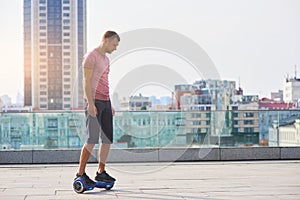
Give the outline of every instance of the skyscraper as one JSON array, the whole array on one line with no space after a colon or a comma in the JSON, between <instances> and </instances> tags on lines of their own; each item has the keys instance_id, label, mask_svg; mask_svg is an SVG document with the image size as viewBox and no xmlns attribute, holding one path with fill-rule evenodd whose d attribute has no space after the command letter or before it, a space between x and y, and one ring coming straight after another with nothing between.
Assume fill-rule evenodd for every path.
<instances>
[{"instance_id":1,"label":"skyscraper","mask_svg":"<svg viewBox=\"0 0 300 200\"><path fill-rule=\"evenodd\" d=\"M32 106L36 109L47 110L64 110L76 107L82 107L83 102L82 73L81 63L83 55L86 50L86 0L24 0L24 102L25 106Z\"/></svg>"}]
</instances>

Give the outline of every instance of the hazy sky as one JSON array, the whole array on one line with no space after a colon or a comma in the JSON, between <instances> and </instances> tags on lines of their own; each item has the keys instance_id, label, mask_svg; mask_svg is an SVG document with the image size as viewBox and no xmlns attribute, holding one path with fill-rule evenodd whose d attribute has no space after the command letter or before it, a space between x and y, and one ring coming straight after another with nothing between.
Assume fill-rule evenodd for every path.
<instances>
[{"instance_id":1,"label":"hazy sky","mask_svg":"<svg viewBox=\"0 0 300 200\"><path fill-rule=\"evenodd\" d=\"M87 49L90 50L98 45L103 32L108 29L115 30L120 33L141 28L156 28L172 30L184 35L198 43L213 61L222 79L241 81L241 85L246 94L258 94L262 97L270 96L270 92L283 88L283 81L287 74L294 74L294 66L297 64L300 78L300 0L294 0L174 0L153 0L149 1L133 0L121 0L117 1L107 0L87 0L87 26L88 30L87 41ZM0 19L1 33L0 42L1 46L0 53L1 58L0 73L0 96L6 94L15 98L17 92L23 93L23 4L23 0L0 1ZM113 69L110 77L113 85L119 77ZM159 60L154 63L159 64Z\"/></svg>"}]
</instances>

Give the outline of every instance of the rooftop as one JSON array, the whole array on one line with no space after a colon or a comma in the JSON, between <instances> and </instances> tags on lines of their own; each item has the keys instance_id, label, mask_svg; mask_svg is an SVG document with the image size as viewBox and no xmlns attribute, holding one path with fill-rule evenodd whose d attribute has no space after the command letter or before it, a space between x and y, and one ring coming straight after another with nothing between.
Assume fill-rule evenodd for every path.
<instances>
[{"instance_id":1,"label":"rooftop","mask_svg":"<svg viewBox=\"0 0 300 200\"><path fill-rule=\"evenodd\" d=\"M27 200L56 199L71 200L80 199L124 199L128 200L145 199L171 200L180 199L190 200L195 199L213 200L228 199L300 199L300 161L288 160L290 161L264 161L220 162L167 162L145 163L109 163L107 167L107 171L117 178L115 185L110 191L96 188L94 190L79 194L75 193L72 188L72 182L78 166L74 164L44 165L0 165L0 171L2 180L0 183L0 193L1 199L9 200L22 199ZM94 176L98 164L89 164L87 168L87 172L90 177Z\"/></svg>"}]
</instances>

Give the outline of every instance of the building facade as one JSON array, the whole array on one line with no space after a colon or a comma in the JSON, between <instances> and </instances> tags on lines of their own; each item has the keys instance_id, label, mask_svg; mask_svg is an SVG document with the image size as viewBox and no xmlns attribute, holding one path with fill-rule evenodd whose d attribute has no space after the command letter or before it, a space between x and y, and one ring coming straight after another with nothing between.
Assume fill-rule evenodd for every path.
<instances>
[{"instance_id":1,"label":"building facade","mask_svg":"<svg viewBox=\"0 0 300 200\"><path fill-rule=\"evenodd\" d=\"M24 0L24 106L31 106L35 109L42 110L66 110L83 106L82 70L81 66L82 58L86 50L86 0Z\"/></svg>"},{"instance_id":2,"label":"building facade","mask_svg":"<svg viewBox=\"0 0 300 200\"><path fill-rule=\"evenodd\" d=\"M277 121L274 121L273 126L269 128L270 146L300 146L300 119L296 119L292 122L294 123L287 123L279 126Z\"/></svg>"},{"instance_id":3,"label":"building facade","mask_svg":"<svg viewBox=\"0 0 300 200\"><path fill-rule=\"evenodd\" d=\"M56 113L58 112L30 113L1 113L0 118L0 145L1 149L41 149L64 148L80 148L84 142L86 137L85 130L84 114L82 111L78 112L64 112Z\"/></svg>"},{"instance_id":4,"label":"building facade","mask_svg":"<svg viewBox=\"0 0 300 200\"><path fill-rule=\"evenodd\" d=\"M284 83L283 98L284 102L289 103L299 103L300 97L300 79L295 76L294 78L286 78L286 79Z\"/></svg>"}]
</instances>

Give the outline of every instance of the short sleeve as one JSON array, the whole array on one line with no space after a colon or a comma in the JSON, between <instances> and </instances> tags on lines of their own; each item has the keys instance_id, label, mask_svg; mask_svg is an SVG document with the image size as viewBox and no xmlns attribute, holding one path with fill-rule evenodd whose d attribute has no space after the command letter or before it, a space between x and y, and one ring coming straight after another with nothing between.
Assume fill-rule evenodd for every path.
<instances>
[{"instance_id":1,"label":"short sleeve","mask_svg":"<svg viewBox=\"0 0 300 200\"><path fill-rule=\"evenodd\" d=\"M94 68L95 64L95 60L96 60L94 56L92 56L94 55L90 53L86 55L85 55L83 59L82 66L85 68Z\"/></svg>"}]
</instances>

